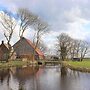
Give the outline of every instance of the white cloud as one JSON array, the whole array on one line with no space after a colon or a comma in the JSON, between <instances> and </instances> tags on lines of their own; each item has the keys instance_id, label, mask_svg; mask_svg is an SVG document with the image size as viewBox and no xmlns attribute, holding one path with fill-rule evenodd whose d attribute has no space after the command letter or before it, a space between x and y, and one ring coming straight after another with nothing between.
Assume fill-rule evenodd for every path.
<instances>
[{"instance_id":1,"label":"white cloud","mask_svg":"<svg viewBox=\"0 0 90 90\"><path fill-rule=\"evenodd\" d=\"M71 35L72 38L85 40L87 35L88 35L89 32L90 34L90 32L87 31L83 29L83 28L82 24L78 23L79 22L75 22L71 24L68 24L68 31L65 33L68 33L70 37Z\"/></svg>"},{"instance_id":2,"label":"white cloud","mask_svg":"<svg viewBox=\"0 0 90 90\"><path fill-rule=\"evenodd\" d=\"M49 42L49 47L53 46L54 41L55 42L57 34L58 36L59 34L59 33L63 32L67 33L72 37L78 39L87 39L87 37L90 38L90 31L85 29L84 25L90 24L90 0L2 0L4 1L0 1L0 5L5 6L7 9L13 11L11 12L16 12L17 8L20 7L25 7L32 11L41 17L48 22L51 26L51 30L52 30L49 34L44 37L44 39L47 41L45 42ZM32 33L34 33L29 30L27 30L24 35L26 37L30 38L30 35L31 37ZM15 36L17 36L17 32L18 33L16 30ZM0 37L1 39L1 34Z\"/></svg>"}]
</instances>

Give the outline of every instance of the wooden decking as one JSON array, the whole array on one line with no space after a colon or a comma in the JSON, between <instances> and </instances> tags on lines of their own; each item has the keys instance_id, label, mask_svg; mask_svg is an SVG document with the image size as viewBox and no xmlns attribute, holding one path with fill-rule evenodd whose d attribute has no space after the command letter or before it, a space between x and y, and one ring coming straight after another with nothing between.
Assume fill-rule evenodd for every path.
<instances>
[{"instance_id":1,"label":"wooden decking","mask_svg":"<svg viewBox=\"0 0 90 90\"><path fill-rule=\"evenodd\" d=\"M60 61L50 60L46 60L44 61L39 61L38 65L39 64L42 64L46 66L49 65L47 66L51 66L55 65L53 66L58 65L62 63Z\"/></svg>"}]
</instances>

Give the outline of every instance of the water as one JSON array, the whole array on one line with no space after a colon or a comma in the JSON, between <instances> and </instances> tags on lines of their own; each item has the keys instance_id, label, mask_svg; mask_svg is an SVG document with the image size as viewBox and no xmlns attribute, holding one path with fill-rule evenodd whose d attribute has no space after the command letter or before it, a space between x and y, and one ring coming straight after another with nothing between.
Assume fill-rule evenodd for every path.
<instances>
[{"instance_id":1,"label":"water","mask_svg":"<svg viewBox=\"0 0 90 90\"><path fill-rule=\"evenodd\" d=\"M90 90L90 73L85 73L74 71L68 70L67 75L62 75L61 77L61 71L60 73L61 69L58 67L60 66L52 66L48 67L44 67L39 69L37 68L26 67L22 68L13 68L0 70L0 90Z\"/></svg>"}]
</instances>

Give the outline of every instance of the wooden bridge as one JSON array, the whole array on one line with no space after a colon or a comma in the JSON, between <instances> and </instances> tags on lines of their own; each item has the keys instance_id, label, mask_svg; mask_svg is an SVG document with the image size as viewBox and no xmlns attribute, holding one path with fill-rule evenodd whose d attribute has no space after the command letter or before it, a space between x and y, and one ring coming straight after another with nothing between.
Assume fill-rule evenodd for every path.
<instances>
[{"instance_id":1,"label":"wooden bridge","mask_svg":"<svg viewBox=\"0 0 90 90\"><path fill-rule=\"evenodd\" d=\"M62 63L58 60L59 61L55 60L51 60L41 61L42 60L38 61L38 65L47 65L45 66L49 65L47 66L53 66L61 64Z\"/></svg>"}]
</instances>

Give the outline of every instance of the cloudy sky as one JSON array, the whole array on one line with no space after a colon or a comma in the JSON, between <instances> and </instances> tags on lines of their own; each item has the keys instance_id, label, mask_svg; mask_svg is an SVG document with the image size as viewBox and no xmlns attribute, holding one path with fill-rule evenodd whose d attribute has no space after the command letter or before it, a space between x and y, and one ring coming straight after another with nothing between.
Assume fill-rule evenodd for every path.
<instances>
[{"instance_id":1,"label":"cloudy sky","mask_svg":"<svg viewBox=\"0 0 90 90\"><path fill-rule=\"evenodd\" d=\"M53 42L55 42L56 38L56 36L60 34L62 32L64 32L68 34L72 37L78 39L86 40L90 41L89 38L90 40L90 0L1 0L0 3L0 10L2 10L6 9L13 12L14 13L16 12L19 7L23 7L27 8L31 11L38 15L39 16L44 20L49 23L51 31L47 36L47 37L43 38L45 39L48 44L49 42L49 47L53 47ZM29 32L26 32L24 36L29 38L29 34L26 34ZM1 32L0 35L1 41L3 38L3 36ZM29 33L31 33L30 31Z\"/></svg>"}]
</instances>

